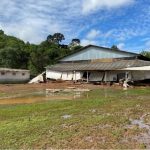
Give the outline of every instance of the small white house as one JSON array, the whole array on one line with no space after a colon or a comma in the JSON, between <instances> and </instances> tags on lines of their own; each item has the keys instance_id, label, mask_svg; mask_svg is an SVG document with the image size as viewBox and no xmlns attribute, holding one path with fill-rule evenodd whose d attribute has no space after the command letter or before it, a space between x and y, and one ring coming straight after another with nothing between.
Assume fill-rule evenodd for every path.
<instances>
[{"instance_id":1,"label":"small white house","mask_svg":"<svg viewBox=\"0 0 150 150\"><path fill-rule=\"evenodd\" d=\"M30 77L30 72L29 70L19 69L2 68L1 68L0 69L0 83L23 83L29 81Z\"/></svg>"}]
</instances>

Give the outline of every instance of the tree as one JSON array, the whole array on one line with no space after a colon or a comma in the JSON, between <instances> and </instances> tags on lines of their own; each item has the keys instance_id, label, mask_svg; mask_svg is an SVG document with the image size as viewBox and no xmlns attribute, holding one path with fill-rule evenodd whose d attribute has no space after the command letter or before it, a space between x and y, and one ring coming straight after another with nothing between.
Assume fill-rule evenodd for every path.
<instances>
[{"instance_id":1,"label":"tree","mask_svg":"<svg viewBox=\"0 0 150 150\"><path fill-rule=\"evenodd\" d=\"M81 45L80 44L80 39L72 39L72 43L71 41L72 45L77 46Z\"/></svg>"},{"instance_id":2,"label":"tree","mask_svg":"<svg viewBox=\"0 0 150 150\"><path fill-rule=\"evenodd\" d=\"M54 42L55 43L59 44L62 40L65 40L65 38L63 34L59 33L55 33L53 36Z\"/></svg>"},{"instance_id":3,"label":"tree","mask_svg":"<svg viewBox=\"0 0 150 150\"><path fill-rule=\"evenodd\" d=\"M72 51L75 47L80 47L80 39L72 39L71 44L70 42L69 46Z\"/></svg>"},{"instance_id":4,"label":"tree","mask_svg":"<svg viewBox=\"0 0 150 150\"><path fill-rule=\"evenodd\" d=\"M11 47L7 47L0 50L0 67L14 68L25 69L26 69L28 64L29 54L23 50L17 49Z\"/></svg>"},{"instance_id":5,"label":"tree","mask_svg":"<svg viewBox=\"0 0 150 150\"><path fill-rule=\"evenodd\" d=\"M48 35L47 37L47 41L50 43L54 42L53 41L53 36L52 35Z\"/></svg>"},{"instance_id":6,"label":"tree","mask_svg":"<svg viewBox=\"0 0 150 150\"><path fill-rule=\"evenodd\" d=\"M58 44L59 45L62 40L65 40L65 38L63 34L59 33L56 33L52 35L48 35L47 40L50 44L51 43Z\"/></svg>"},{"instance_id":7,"label":"tree","mask_svg":"<svg viewBox=\"0 0 150 150\"><path fill-rule=\"evenodd\" d=\"M56 58L58 58L60 54L60 52L54 48L53 50L53 48L45 49L42 47L37 47L39 48L31 52L30 58L29 67L32 71L31 74L34 75L35 75L44 71L46 66L54 63Z\"/></svg>"},{"instance_id":8,"label":"tree","mask_svg":"<svg viewBox=\"0 0 150 150\"><path fill-rule=\"evenodd\" d=\"M28 42L24 42L24 41L12 36L7 36L9 35L4 34L4 31L0 30L0 67L14 68L23 69L29 69L31 73L31 75L36 75L44 71L46 66L49 65L56 63L56 62L59 58L64 56L70 53L70 48L69 50L68 45L64 45L60 44L61 41L65 39L63 34L59 33L56 33L52 35L49 35L46 40L37 45L36 44L32 44ZM78 49L82 47L80 46L76 46L74 47L73 47L72 51L76 51ZM80 39L73 39L72 42L75 43L80 43Z\"/></svg>"},{"instance_id":9,"label":"tree","mask_svg":"<svg viewBox=\"0 0 150 150\"><path fill-rule=\"evenodd\" d=\"M0 30L0 35L4 35L4 31L2 30Z\"/></svg>"},{"instance_id":10,"label":"tree","mask_svg":"<svg viewBox=\"0 0 150 150\"><path fill-rule=\"evenodd\" d=\"M141 54L142 55L148 58L150 58L150 51L142 51Z\"/></svg>"},{"instance_id":11,"label":"tree","mask_svg":"<svg viewBox=\"0 0 150 150\"><path fill-rule=\"evenodd\" d=\"M7 42L6 36L4 35L2 30L0 30L0 49L5 47Z\"/></svg>"},{"instance_id":12,"label":"tree","mask_svg":"<svg viewBox=\"0 0 150 150\"><path fill-rule=\"evenodd\" d=\"M112 45L111 49L114 50L120 50L116 45Z\"/></svg>"}]
</instances>

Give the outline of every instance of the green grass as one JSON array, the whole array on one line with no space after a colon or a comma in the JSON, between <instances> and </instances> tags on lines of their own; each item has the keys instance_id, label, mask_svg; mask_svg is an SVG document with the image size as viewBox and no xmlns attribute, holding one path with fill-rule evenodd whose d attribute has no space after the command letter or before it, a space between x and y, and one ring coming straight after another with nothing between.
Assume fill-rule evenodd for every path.
<instances>
[{"instance_id":1,"label":"green grass","mask_svg":"<svg viewBox=\"0 0 150 150\"><path fill-rule=\"evenodd\" d=\"M42 149L49 148L89 148L116 148L120 149L131 148L146 148L144 143L137 141L131 138L141 133L146 131L135 126L132 129L125 127L130 124L130 118L134 119L139 118L144 114L150 113L150 88L144 88L142 89L132 89L128 91L119 90L115 89L104 89L95 90L85 94L85 98L76 100L51 101L44 103L29 104L19 105L0 105L0 149L17 149L38 148ZM71 117L66 119L62 117L65 115L71 115Z\"/></svg>"}]
</instances>

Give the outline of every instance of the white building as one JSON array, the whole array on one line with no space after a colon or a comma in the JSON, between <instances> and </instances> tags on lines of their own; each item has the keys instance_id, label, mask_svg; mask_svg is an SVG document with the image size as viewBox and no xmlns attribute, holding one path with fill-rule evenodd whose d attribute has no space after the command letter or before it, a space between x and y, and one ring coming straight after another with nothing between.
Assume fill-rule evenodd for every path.
<instances>
[{"instance_id":1,"label":"white building","mask_svg":"<svg viewBox=\"0 0 150 150\"><path fill-rule=\"evenodd\" d=\"M116 50L108 48L96 46L94 45L91 45L84 47L76 52L73 53L59 60L61 61L55 65L46 67L46 78L48 79L52 79L59 80L57 79L66 80L74 80L72 81L80 80L84 80L88 82L98 82L96 81L104 82L108 82L112 81L114 82L118 82L122 79L126 79L134 81L150 79L150 61L147 61L145 57L139 54L124 51L120 50Z\"/></svg>"},{"instance_id":2,"label":"white building","mask_svg":"<svg viewBox=\"0 0 150 150\"><path fill-rule=\"evenodd\" d=\"M0 83L24 83L28 81L29 81L30 77L30 72L29 70L19 69L2 68L0 68L0 69Z\"/></svg>"}]
</instances>

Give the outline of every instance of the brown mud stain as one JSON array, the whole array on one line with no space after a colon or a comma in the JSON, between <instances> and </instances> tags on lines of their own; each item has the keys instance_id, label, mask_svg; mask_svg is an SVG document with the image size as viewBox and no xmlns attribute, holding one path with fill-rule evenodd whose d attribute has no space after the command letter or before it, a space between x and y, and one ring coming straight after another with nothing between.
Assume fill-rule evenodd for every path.
<instances>
[{"instance_id":1,"label":"brown mud stain","mask_svg":"<svg viewBox=\"0 0 150 150\"><path fill-rule=\"evenodd\" d=\"M0 105L5 105L20 104L27 104L36 103L43 102L41 103L53 100L73 100L81 97L78 95L61 95L63 94L59 95L57 94L55 95L44 95L28 96L16 97L12 96L3 98L0 99Z\"/></svg>"}]
</instances>

